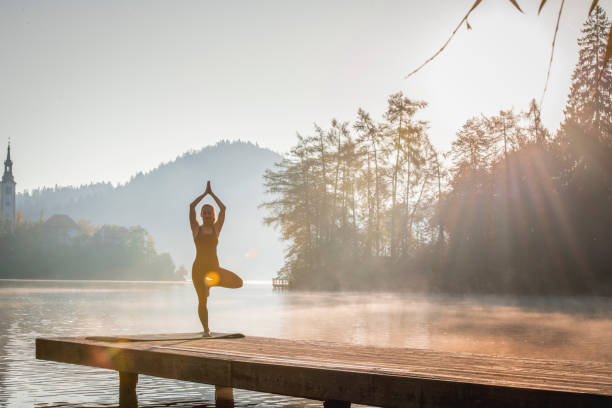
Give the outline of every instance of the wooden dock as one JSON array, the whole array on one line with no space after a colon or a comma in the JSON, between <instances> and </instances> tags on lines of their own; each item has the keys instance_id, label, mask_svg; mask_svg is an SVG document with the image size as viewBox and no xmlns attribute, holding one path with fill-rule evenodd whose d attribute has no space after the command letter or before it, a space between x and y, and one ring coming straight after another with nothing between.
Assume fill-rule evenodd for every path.
<instances>
[{"instance_id":1,"label":"wooden dock","mask_svg":"<svg viewBox=\"0 0 612 408\"><path fill-rule=\"evenodd\" d=\"M278 289L284 289L289 288L290 284L289 280L284 278L273 278L272 281L273 288Z\"/></svg>"},{"instance_id":2,"label":"wooden dock","mask_svg":"<svg viewBox=\"0 0 612 408\"><path fill-rule=\"evenodd\" d=\"M612 407L612 363L511 358L482 355L453 353L404 348L384 348L314 341L298 341L248 336L240 339L214 339L113 342L89 340L83 337L36 338L36 358L41 359L118 370L120 381L120 407L137 407L136 387L139 374L217 385L218 401L231 401L233 388L321 400L326 407L349 407L351 402L376 406L395 407Z\"/></svg>"}]
</instances>

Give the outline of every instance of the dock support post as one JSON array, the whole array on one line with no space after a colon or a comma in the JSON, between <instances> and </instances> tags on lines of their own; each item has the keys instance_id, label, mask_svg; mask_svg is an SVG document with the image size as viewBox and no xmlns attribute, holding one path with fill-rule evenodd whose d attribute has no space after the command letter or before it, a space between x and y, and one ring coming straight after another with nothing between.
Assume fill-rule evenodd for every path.
<instances>
[{"instance_id":1,"label":"dock support post","mask_svg":"<svg viewBox=\"0 0 612 408\"><path fill-rule=\"evenodd\" d=\"M351 404L352 403L348 401L334 400L325 400L323 406L325 408L350 408Z\"/></svg>"},{"instance_id":2,"label":"dock support post","mask_svg":"<svg viewBox=\"0 0 612 408\"><path fill-rule=\"evenodd\" d=\"M138 373L122 372L120 370L119 375L120 382L119 387L119 408L138 408L138 403L136 391L136 387L138 380Z\"/></svg>"},{"instance_id":3,"label":"dock support post","mask_svg":"<svg viewBox=\"0 0 612 408\"><path fill-rule=\"evenodd\" d=\"M215 401L216 407L229 408L233 408L234 406L233 387L215 386Z\"/></svg>"}]
</instances>

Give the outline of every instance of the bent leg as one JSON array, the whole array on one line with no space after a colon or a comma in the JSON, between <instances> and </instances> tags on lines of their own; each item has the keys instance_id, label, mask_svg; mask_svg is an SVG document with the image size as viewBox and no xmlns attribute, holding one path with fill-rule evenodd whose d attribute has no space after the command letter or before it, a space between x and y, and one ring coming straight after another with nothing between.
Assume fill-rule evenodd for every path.
<instances>
[{"instance_id":1,"label":"bent leg","mask_svg":"<svg viewBox=\"0 0 612 408\"><path fill-rule=\"evenodd\" d=\"M243 286L243 281L238 275L233 272L223 268L217 268L220 277L219 282L216 286L228 288L239 288Z\"/></svg>"}]
</instances>

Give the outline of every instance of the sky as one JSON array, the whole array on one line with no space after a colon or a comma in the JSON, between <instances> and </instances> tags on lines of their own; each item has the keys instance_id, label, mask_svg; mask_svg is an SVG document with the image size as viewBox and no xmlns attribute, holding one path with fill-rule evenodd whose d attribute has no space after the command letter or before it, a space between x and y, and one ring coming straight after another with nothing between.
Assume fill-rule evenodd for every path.
<instances>
[{"instance_id":1,"label":"sky","mask_svg":"<svg viewBox=\"0 0 612 408\"><path fill-rule=\"evenodd\" d=\"M462 29L439 57L408 80L404 76L432 55L445 41L474 0L381 1L113 1L4 1L0 2L0 151L3 158L9 137L18 192L45 186L85 184L102 181L122 184L138 171L148 171L186 152L225 140L248 140L283 154L296 142L296 133L311 134L314 122L324 127L334 118L352 122L360 106L380 120L389 95L396 92L429 103L417 118L429 121L429 135L435 147L447 151L458 128L473 115L492 115L503 109L526 110L531 99L539 100L544 86L556 18L561 0L549 0L539 17L537 13L538 0L518 0L526 14L519 13L507 0L484 0L469 19L472 30ZM576 43L591 0L569 0L565 3L549 85L542 109L543 122L553 133L561 122L578 50ZM600 1L610 18L612 0Z\"/></svg>"}]
</instances>

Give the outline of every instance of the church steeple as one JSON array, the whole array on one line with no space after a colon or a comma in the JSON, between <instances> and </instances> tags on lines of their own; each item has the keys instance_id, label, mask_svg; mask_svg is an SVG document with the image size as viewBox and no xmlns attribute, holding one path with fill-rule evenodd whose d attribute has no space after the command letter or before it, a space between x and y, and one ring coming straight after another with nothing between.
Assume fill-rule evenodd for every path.
<instances>
[{"instance_id":1,"label":"church steeple","mask_svg":"<svg viewBox=\"0 0 612 408\"><path fill-rule=\"evenodd\" d=\"M12 167L13 163L10 156L10 139L9 141L6 159L4 162L4 171L0 185L0 212L2 219L9 219L12 231L15 227L15 209L16 205L15 196L16 191L15 188L16 183L15 183L12 171Z\"/></svg>"},{"instance_id":2,"label":"church steeple","mask_svg":"<svg viewBox=\"0 0 612 408\"><path fill-rule=\"evenodd\" d=\"M12 172L12 165L13 163L10 156L10 139L9 142L7 150L7 156L5 161L4 162L4 173L2 179L2 183L9 182L13 182L14 184L14 178Z\"/></svg>"}]
</instances>

